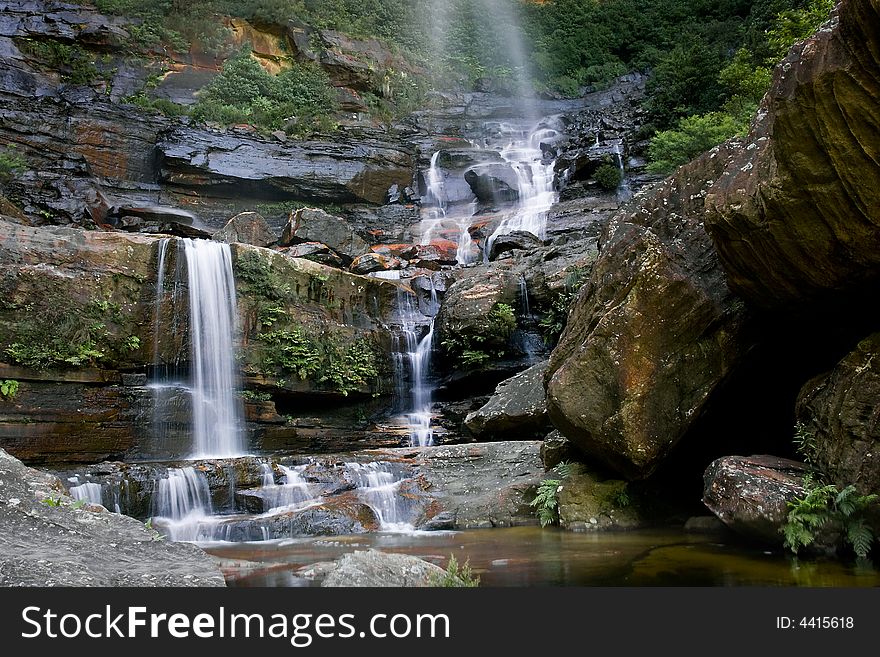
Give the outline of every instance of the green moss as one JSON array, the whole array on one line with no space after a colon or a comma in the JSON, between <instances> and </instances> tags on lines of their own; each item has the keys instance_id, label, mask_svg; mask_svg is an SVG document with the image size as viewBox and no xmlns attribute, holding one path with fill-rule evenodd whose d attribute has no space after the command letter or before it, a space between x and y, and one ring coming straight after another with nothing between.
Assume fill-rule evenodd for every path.
<instances>
[{"instance_id":1,"label":"green moss","mask_svg":"<svg viewBox=\"0 0 880 657\"><path fill-rule=\"evenodd\" d=\"M15 146L11 144L0 150L0 184L10 180L27 169L27 161L15 152Z\"/></svg>"}]
</instances>

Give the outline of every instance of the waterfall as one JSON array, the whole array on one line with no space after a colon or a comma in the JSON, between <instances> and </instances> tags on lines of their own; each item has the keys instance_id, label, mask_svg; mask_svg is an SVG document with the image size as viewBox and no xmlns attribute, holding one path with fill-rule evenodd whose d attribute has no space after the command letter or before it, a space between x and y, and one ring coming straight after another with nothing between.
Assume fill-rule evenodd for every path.
<instances>
[{"instance_id":1,"label":"waterfall","mask_svg":"<svg viewBox=\"0 0 880 657\"><path fill-rule=\"evenodd\" d=\"M530 306L527 281L524 275L520 275L519 284L519 289L520 311L522 317L528 319L532 317Z\"/></svg>"},{"instance_id":2,"label":"waterfall","mask_svg":"<svg viewBox=\"0 0 880 657\"><path fill-rule=\"evenodd\" d=\"M398 400L408 399L410 405L406 411L406 421L411 446L429 446L433 444L432 412L432 388L428 380L434 333L434 320L432 316L426 333L420 337L420 331L424 326L425 317L419 310L414 295L401 287L398 289L397 308L399 325L393 330L395 368L397 380ZM430 313L436 314L438 307L436 291L432 281L431 286Z\"/></svg>"},{"instance_id":3,"label":"waterfall","mask_svg":"<svg viewBox=\"0 0 880 657\"><path fill-rule=\"evenodd\" d=\"M235 332L237 328L237 311L231 252L229 244L203 240L165 238L159 242L156 299L154 311L154 380L151 385L154 390L153 434L158 446L167 446L168 425L164 413L175 410L174 405L183 406L182 398L188 402L191 419L192 445L189 453L191 458L227 458L243 455L242 407L237 392L239 388L238 368L235 362ZM161 345L164 337L175 334L182 323L177 316L178 310L184 302L188 305L189 357L189 385L180 382L188 372L178 370L177 363L184 359L178 353L172 363L163 363ZM164 325L163 308L167 275L169 247L173 242L177 247L173 292L171 300L174 315L171 328ZM185 299L182 292L185 287L187 291Z\"/></svg>"},{"instance_id":4,"label":"waterfall","mask_svg":"<svg viewBox=\"0 0 880 657\"><path fill-rule=\"evenodd\" d=\"M208 483L203 473L199 472L194 467L168 469L167 476L157 482L157 491L153 500L153 514L158 526L164 529L172 541L199 541L203 523L209 522L213 511Z\"/></svg>"},{"instance_id":5,"label":"waterfall","mask_svg":"<svg viewBox=\"0 0 880 657\"><path fill-rule=\"evenodd\" d=\"M456 259L461 266L477 261L477 251L469 231L477 206L476 202L471 202L465 207L450 209L445 183L446 177L438 162L443 151L439 150L431 156L429 168L424 176L426 191L422 201L422 236L420 241L421 245L427 245L437 238L451 239L453 236L457 244Z\"/></svg>"},{"instance_id":6,"label":"waterfall","mask_svg":"<svg viewBox=\"0 0 880 657\"><path fill-rule=\"evenodd\" d=\"M193 388L193 410L194 458L228 458L242 455L241 403L237 393L239 388L238 371L235 361L234 337L237 323L236 297L230 246L226 243L203 240L182 239L187 265L189 292L191 361Z\"/></svg>"},{"instance_id":7,"label":"waterfall","mask_svg":"<svg viewBox=\"0 0 880 657\"><path fill-rule=\"evenodd\" d=\"M283 473L284 483L279 485L274 482L271 466L264 463L262 492L265 512L269 512L284 508L303 506L314 501L314 496L311 491L311 487L302 477L302 471L306 467L291 468L278 464Z\"/></svg>"},{"instance_id":8,"label":"waterfall","mask_svg":"<svg viewBox=\"0 0 880 657\"><path fill-rule=\"evenodd\" d=\"M438 150L432 155L429 168L426 177L426 192L425 202L428 207L434 209L435 214L445 217L446 215L447 201L445 189L445 177L443 172L439 165L439 161L442 151Z\"/></svg>"},{"instance_id":9,"label":"waterfall","mask_svg":"<svg viewBox=\"0 0 880 657\"><path fill-rule=\"evenodd\" d=\"M501 156L511 167L516 177L519 197L515 207L502 221L488 240L485 252L487 257L495 240L500 236L516 231L528 232L543 240L546 236L547 213L558 199L555 187L555 162L544 158L540 143L557 138L559 132L542 122L526 132L513 126L501 126L502 133L511 133L510 141L501 151Z\"/></svg>"},{"instance_id":10,"label":"waterfall","mask_svg":"<svg viewBox=\"0 0 880 657\"><path fill-rule=\"evenodd\" d=\"M93 482L87 482L80 484L78 477L73 477L70 482L78 484L70 487L69 494L73 499L91 504L103 505L103 491L101 485Z\"/></svg>"},{"instance_id":11,"label":"waterfall","mask_svg":"<svg viewBox=\"0 0 880 657\"><path fill-rule=\"evenodd\" d=\"M618 188L618 199L621 201L627 201L631 199L633 195L628 179L626 175L622 142L615 142L613 151L615 155L620 173L621 182Z\"/></svg>"},{"instance_id":12,"label":"waterfall","mask_svg":"<svg viewBox=\"0 0 880 657\"><path fill-rule=\"evenodd\" d=\"M366 464L354 463L346 464L358 489L358 493L361 498L376 514L382 531L404 532L413 530L413 525L406 520L406 510L401 506L403 501L399 493L400 484L404 480L396 478L388 464L375 462Z\"/></svg>"}]
</instances>

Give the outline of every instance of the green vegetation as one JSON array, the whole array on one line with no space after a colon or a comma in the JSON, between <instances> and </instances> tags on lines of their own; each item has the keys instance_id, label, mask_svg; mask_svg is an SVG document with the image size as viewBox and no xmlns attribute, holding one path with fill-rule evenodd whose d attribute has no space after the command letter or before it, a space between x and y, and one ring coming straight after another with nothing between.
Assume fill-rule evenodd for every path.
<instances>
[{"instance_id":1,"label":"green vegetation","mask_svg":"<svg viewBox=\"0 0 880 657\"><path fill-rule=\"evenodd\" d=\"M199 95L199 101L190 113L195 120L219 122L225 124L246 123L268 130L282 129L289 134L302 135L320 128L326 130L332 127L329 115L335 111L334 93L326 74L320 67L310 64L296 63L276 76L271 75L251 56L249 51L244 50L227 61L221 73Z\"/></svg>"},{"instance_id":2,"label":"green vegetation","mask_svg":"<svg viewBox=\"0 0 880 657\"><path fill-rule=\"evenodd\" d=\"M40 501L45 505L53 508L57 508L62 506L62 498L59 496L49 496Z\"/></svg>"},{"instance_id":3,"label":"green vegetation","mask_svg":"<svg viewBox=\"0 0 880 657\"><path fill-rule=\"evenodd\" d=\"M480 577L473 574L468 560L461 566L454 555L450 555L447 566L443 575L433 573L429 575L428 585L432 587L451 588L467 588L478 587L480 583Z\"/></svg>"},{"instance_id":4,"label":"green vegetation","mask_svg":"<svg viewBox=\"0 0 880 657\"><path fill-rule=\"evenodd\" d=\"M575 267L567 274L563 288L556 296L547 310L542 316L538 323L546 344L551 347L557 343L567 323L571 307L586 280L588 271L579 267Z\"/></svg>"},{"instance_id":5,"label":"green vegetation","mask_svg":"<svg viewBox=\"0 0 880 657\"><path fill-rule=\"evenodd\" d=\"M27 164L26 160L16 153L14 149L16 148L14 144L10 144L0 149L0 184L7 182L27 169Z\"/></svg>"},{"instance_id":6,"label":"green vegetation","mask_svg":"<svg viewBox=\"0 0 880 657\"><path fill-rule=\"evenodd\" d=\"M102 299L94 299L82 302L65 295L56 295L51 298L44 298L41 303L16 304L8 301L3 307L14 312L14 321L8 325L8 341L2 352L13 363L38 370L76 368L96 365L112 355L121 356L140 347L140 340L135 335L117 339L108 328L108 323L119 325L125 321L118 305Z\"/></svg>"},{"instance_id":7,"label":"green vegetation","mask_svg":"<svg viewBox=\"0 0 880 657\"><path fill-rule=\"evenodd\" d=\"M174 117L187 116L190 112L189 108L164 98L153 98L148 96L145 92L144 92L125 98L124 101L132 104L146 111L158 113L168 117Z\"/></svg>"},{"instance_id":8,"label":"green vegetation","mask_svg":"<svg viewBox=\"0 0 880 657\"><path fill-rule=\"evenodd\" d=\"M679 45L658 64L652 83L650 110L655 126L661 129L653 139L650 149L652 172L666 173L727 139L747 133L752 116L771 83L771 69L787 52L794 43L810 35L827 19L834 4L833 0L807 0L803 2L753 2L750 26L745 35L747 44L740 43L733 57L729 60L702 44ZM764 24L762 32L756 28Z\"/></svg>"},{"instance_id":9,"label":"green vegetation","mask_svg":"<svg viewBox=\"0 0 880 657\"><path fill-rule=\"evenodd\" d=\"M806 494L788 505L790 509L786 523L781 530L784 536L784 546L796 554L802 549L814 544L823 533L827 536L839 536L838 543L850 546L857 556L863 558L868 556L875 539L873 531L867 520L867 511L878 499L877 494L859 495L854 485L850 485L841 490L833 484L819 484L808 476L804 482Z\"/></svg>"},{"instance_id":10,"label":"green vegetation","mask_svg":"<svg viewBox=\"0 0 880 657\"><path fill-rule=\"evenodd\" d=\"M375 384L380 374L380 358L373 344L367 339L346 339L320 329L304 326L292 317L286 305L299 301L290 284L285 281L273 258L263 256L253 251L245 251L238 256L235 263L236 275L251 302L249 313L255 322L260 347L250 365L263 374L284 379L292 376L302 380L324 385L346 396L351 393ZM322 301L326 298L323 291L326 277L312 274L309 278L309 294Z\"/></svg>"},{"instance_id":11,"label":"green vegetation","mask_svg":"<svg viewBox=\"0 0 880 657\"><path fill-rule=\"evenodd\" d=\"M598 167L593 177L602 189L608 191L612 191L617 190L623 180L623 176L619 167L611 163L607 163Z\"/></svg>"},{"instance_id":12,"label":"green vegetation","mask_svg":"<svg viewBox=\"0 0 880 657\"><path fill-rule=\"evenodd\" d=\"M0 381L0 395L7 400L12 400L15 396L19 388L19 381L7 379Z\"/></svg>"},{"instance_id":13,"label":"green vegetation","mask_svg":"<svg viewBox=\"0 0 880 657\"><path fill-rule=\"evenodd\" d=\"M561 463L552 470L559 478L543 480L537 489L535 498L530 502L530 506L534 509L542 527L559 524L558 495L563 479L569 476L571 469L571 465L567 463Z\"/></svg>"},{"instance_id":14,"label":"green vegetation","mask_svg":"<svg viewBox=\"0 0 880 657\"><path fill-rule=\"evenodd\" d=\"M70 44L55 40L43 39L39 40L27 39L21 39L17 42L19 48L39 59L49 68L61 72L63 81L84 85L92 83L100 75L95 63L95 56L76 44Z\"/></svg>"},{"instance_id":15,"label":"green vegetation","mask_svg":"<svg viewBox=\"0 0 880 657\"><path fill-rule=\"evenodd\" d=\"M676 129L659 132L652 140L649 151L651 160L649 170L656 173L666 173L698 156L742 131L742 126L736 122L734 118L722 112L715 112L704 115L682 118Z\"/></svg>"},{"instance_id":16,"label":"green vegetation","mask_svg":"<svg viewBox=\"0 0 880 657\"><path fill-rule=\"evenodd\" d=\"M365 340L357 340L348 345L343 345L321 333L313 333L302 327L293 327L258 335L265 348L259 366L262 372L296 376L302 380L310 380L320 384L328 384L335 390L345 396L373 383L379 375L378 359L372 344Z\"/></svg>"},{"instance_id":17,"label":"green vegetation","mask_svg":"<svg viewBox=\"0 0 880 657\"><path fill-rule=\"evenodd\" d=\"M267 402L272 400L272 395L267 392L261 392L250 390L242 390L239 395L244 399L249 401L262 402Z\"/></svg>"},{"instance_id":18,"label":"green vegetation","mask_svg":"<svg viewBox=\"0 0 880 657\"><path fill-rule=\"evenodd\" d=\"M815 437L815 432L811 430L802 422L797 422L795 426L795 434L793 440L797 452L808 465L815 467L815 463L818 449Z\"/></svg>"},{"instance_id":19,"label":"green vegetation","mask_svg":"<svg viewBox=\"0 0 880 657\"><path fill-rule=\"evenodd\" d=\"M447 330L442 345L450 360L465 369L478 369L492 360L503 358L508 352L510 338L517 327L516 313L513 307L504 303L496 303L489 312L484 322L475 323L460 330Z\"/></svg>"}]
</instances>

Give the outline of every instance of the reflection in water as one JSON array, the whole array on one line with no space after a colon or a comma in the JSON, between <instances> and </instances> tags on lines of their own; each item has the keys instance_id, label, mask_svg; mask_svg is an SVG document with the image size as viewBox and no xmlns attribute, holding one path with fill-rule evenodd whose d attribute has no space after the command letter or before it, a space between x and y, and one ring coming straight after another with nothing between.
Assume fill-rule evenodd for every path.
<instances>
[{"instance_id":1,"label":"reflection in water","mask_svg":"<svg viewBox=\"0 0 880 657\"><path fill-rule=\"evenodd\" d=\"M620 533L585 534L530 528L520 528L401 534L381 534L326 538L306 538L255 544L216 544L203 546L221 562L230 586L306 586L314 583L297 576L297 571L312 564L336 560L348 552L373 548L386 552L411 554L443 566L452 554L461 562L468 560L484 586L795 586L826 587L880 586L880 574L874 569L833 562L798 562L779 552L770 553L754 547L721 543L716 537L668 531L644 531Z\"/></svg>"}]
</instances>

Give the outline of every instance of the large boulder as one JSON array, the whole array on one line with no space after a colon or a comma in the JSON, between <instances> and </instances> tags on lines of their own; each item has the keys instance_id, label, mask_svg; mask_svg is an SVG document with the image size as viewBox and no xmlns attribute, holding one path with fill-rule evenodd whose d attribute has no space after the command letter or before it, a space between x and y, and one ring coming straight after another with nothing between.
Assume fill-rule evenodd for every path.
<instances>
[{"instance_id":1,"label":"large boulder","mask_svg":"<svg viewBox=\"0 0 880 657\"><path fill-rule=\"evenodd\" d=\"M268 247L277 242L277 237L273 233L265 219L260 214L253 212L244 212L233 217L224 228L214 234L213 239L230 243L242 243L260 247Z\"/></svg>"},{"instance_id":2,"label":"large boulder","mask_svg":"<svg viewBox=\"0 0 880 657\"><path fill-rule=\"evenodd\" d=\"M103 506L75 504L56 477L27 467L0 448L0 586L125 586L134 587L157 586L187 587L196 586L225 586L224 578L211 558L194 545L162 541L160 536L138 520L109 512Z\"/></svg>"},{"instance_id":3,"label":"large boulder","mask_svg":"<svg viewBox=\"0 0 880 657\"><path fill-rule=\"evenodd\" d=\"M536 487L544 477L544 471L540 458L540 442L503 442L423 448L415 451L414 460L428 494L434 501L428 508L429 513L423 524L425 528L448 529L463 529L501 527L536 524L533 510L529 505Z\"/></svg>"},{"instance_id":4,"label":"large boulder","mask_svg":"<svg viewBox=\"0 0 880 657\"><path fill-rule=\"evenodd\" d=\"M775 544L782 544L781 528L786 522L789 510L789 503L805 494L803 480L809 469L805 464L771 456L753 456L749 457L729 456L713 461L705 472L703 502L730 529L747 537Z\"/></svg>"},{"instance_id":5,"label":"large boulder","mask_svg":"<svg viewBox=\"0 0 880 657\"><path fill-rule=\"evenodd\" d=\"M322 581L321 587L430 587L432 580L444 577L445 571L438 566L410 555L385 553L374 550L356 552L346 555L339 560Z\"/></svg>"},{"instance_id":6,"label":"large boulder","mask_svg":"<svg viewBox=\"0 0 880 657\"><path fill-rule=\"evenodd\" d=\"M543 382L543 377L548 363L542 362L499 384L494 394L484 406L468 415L465 421L467 428L478 438L510 436L520 440L545 431L549 423L546 407L546 398Z\"/></svg>"},{"instance_id":7,"label":"large boulder","mask_svg":"<svg viewBox=\"0 0 880 657\"><path fill-rule=\"evenodd\" d=\"M842 488L854 483L862 494L880 492L880 333L875 333L864 340L830 372L813 379L803 387L798 400L798 416L808 437L808 450L812 462Z\"/></svg>"},{"instance_id":8,"label":"large boulder","mask_svg":"<svg viewBox=\"0 0 880 657\"><path fill-rule=\"evenodd\" d=\"M644 527L649 523L631 497L627 489L627 482L615 479L608 479L583 467L576 467L574 472L563 480L557 490L558 513L560 526L571 531L582 532L590 532L616 530L629 530Z\"/></svg>"},{"instance_id":9,"label":"large boulder","mask_svg":"<svg viewBox=\"0 0 880 657\"><path fill-rule=\"evenodd\" d=\"M479 201L489 204L501 202L512 202L518 199L520 193L515 175L510 166L497 164L472 168L465 172L464 178Z\"/></svg>"},{"instance_id":10,"label":"large boulder","mask_svg":"<svg viewBox=\"0 0 880 657\"><path fill-rule=\"evenodd\" d=\"M549 413L554 424L582 451L633 480L649 476L701 417L715 391L722 389L750 348L742 333L745 319L743 305L728 289L726 277L702 222L704 194L724 169L737 144L718 147L685 167L630 207L614 216L604 232L600 255L569 316L567 327L552 355L546 378Z\"/></svg>"},{"instance_id":11,"label":"large boulder","mask_svg":"<svg viewBox=\"0 0 880 657\"><path fill-rule=\"evenodd\" d=\"M503 254L508 252L517 250L526 251L531 251L544 246L544 242L533 234L527 231L514 231L509 234L500 235L492 241L489 257L490 260L496 260Z\"/></svg>"},{"instance_id":12,"label":"large boulder","mask_svg":"<svg viewBox=\"0 0 880 657\"><path fill-rule=\"evenodd\" d=\"M840 300L841 292L857 295L853 312L864 313L861 290L880 281L880 166L876 147L880 140L880 7L875 0L842 0L832 21L804 42L796 45L775 72L772 88L764 100L746 145L708 194L706 224L729 276L732 289L748 300L767 309Z\"/></svg>"},{"instance_id":13,"label":"large boulder","mask_svg":"<svg viewBox=\"0 0 880 657\"><path fill-rule=\"evenodd\" d=\"M297 210L291 214L285 227L280 242L280 246L290 246L294 244L306 242L320 242L327 245L348 262L370 251L370 247L348 223L345 219L331 215L320 209L305 208Z\"/></svg>"}]
</instances>

